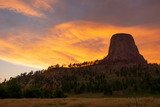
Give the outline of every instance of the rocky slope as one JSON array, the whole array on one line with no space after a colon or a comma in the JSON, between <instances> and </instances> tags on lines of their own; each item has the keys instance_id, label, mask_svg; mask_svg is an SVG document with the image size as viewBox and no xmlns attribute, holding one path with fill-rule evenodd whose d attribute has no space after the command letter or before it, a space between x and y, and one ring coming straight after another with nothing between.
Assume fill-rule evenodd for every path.
<instances>
[{"instance_id":1,"label":"rocky slope","mask_svg":"<svg viewBox=\"0 0 160 107\"><path fill-rule=\"evenodd\" d=\"M116 64L114 63L127 64L133 63L138 64L143 64L147 63L143 56L140 54L138 49L132 36L133 35L122 33L116 33L118 34L114 34L111 39L110 44L109 50L108 54L106 58L104 58L102 62L105 63Z\"/></svg>"}]
</instances>

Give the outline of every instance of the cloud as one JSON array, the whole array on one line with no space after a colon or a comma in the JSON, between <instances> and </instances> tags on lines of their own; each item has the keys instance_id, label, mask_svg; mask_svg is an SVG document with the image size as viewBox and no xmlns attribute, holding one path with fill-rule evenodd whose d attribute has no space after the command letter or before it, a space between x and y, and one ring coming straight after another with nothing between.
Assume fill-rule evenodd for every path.
<instances>
[{"instance_id":1,"label":"cloud","mask_svg":"<svg viewBox=\"0 0 160 107\"><path fill-rule=\"evenodd\" d=\"M56 3L58 1L54 0L51 1L53 2L48 2L52 0L32 0L31 0L33 7L38 9L42 9L46 11L49 10L50 10L54 7L51 7L54 5L51 6L52 3Z\"/></svg>"},{"instance_id":2,"label":"cloud","mask_svg":"<svg viewBox=\"0 0 160 107\"><path fill-rule=\"evenodd\" d=\"M56 5L60 6L55 8L55 10L58 12L54 14L54 16L58 16L60 20L65 21L82 20L95 22L100 23L104 23L113 25L118 26L125 26L123 27L134 26L138 25L159 26L160 24L160 15L157 13L160 13L160 0L122 0L124 1L116 0L81 0L77 1L73 0L60 0L58 4Z\"/></svg>"},{"instance_id":3,"label":"cloud","mask_svg":"<svg viewBox=\"0 0 160 107\"><path fill-rule=\"evenodd\" d=\"M51 2L48 1L50 0L27 0L29 1L21 0L0 0L0 9L5 9L13 11L27 16L42 17L44 17L44 15L43 11L49 10L53 8L53 7L50 6L51 3L53 6L53 2L54 4L56 0L54 0Z\"/></svg>"},{"instance_id":4,"label":"cloud","mask_svg":"<svg viewBox=\"0 0 160 107\"><path fill-rule=\"evenodd\" d=\"M99 23L84 21L74 21L60 24L51 28L44 36L39 36L35 33L28 31L24 32L20 32L15 35L10 34L4 38L0 38L0 59L6 61L34 67L41 67L41 68L58 63L63 64L67 64L77 62L89 61L99 59L101 59L107 55L109 45L109 41L112 35L118 32L130 33L134 36L136 43L140 49L140 53L143 54L146 59L150 62L156 62L160 63L159 57L160 55L160 48L159 44L160 38L159 39L160 32L158 28L150 29L146 27L142 26L128 27L129 28L124 27L120 27Z\"/></svg>"},{"instance_id":5,"label":"cloud","mask_svg":"<svg viewBox=\"0 0 160 107\"><path fill-rule=\"evenodd\" d=\"M160 13L160 0L0 0L0 60L27 66L42 68L44 68L57 63L63 64L67 64L77 62L89 61L99 59L101 59L107 55L109 46L109 41L112 35L119 32L129 33L133 35L141 54L150 62L155 62L160 63L160 36Z\"/></svg>"},{"instance_id":6,"label":"cloud","mask_svg":"<svg viewBox=\"0 0 160 107\"><path fill-rule=\"evenodd\" d=\"M106 44L105 43L104 38L98 37L97 38L84 40L79 40L81 41L71 44L75 47L78 47L82 49L88 49L88 51L96 51L103 52L103 48L104 48Z\"/></svg>"}]
</instances>

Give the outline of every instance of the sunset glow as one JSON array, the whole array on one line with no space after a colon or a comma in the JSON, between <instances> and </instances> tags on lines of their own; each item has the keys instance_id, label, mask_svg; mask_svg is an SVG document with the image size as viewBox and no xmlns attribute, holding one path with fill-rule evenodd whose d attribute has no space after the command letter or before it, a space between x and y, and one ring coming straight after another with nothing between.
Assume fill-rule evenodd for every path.
<instances>
[{"instance_id":1,"label":"sunset glow","mask_svg":"<svg viewBox=\"0 0 160 107\"><path fill-rule=\"evenodd\" d=\"M109 42L112 35L116 33L121 32L132 34L135 40L140 52L145 58L148 62L155 63L160 63L160 28L159 24L160 20L160 16L156 14L160 11L159 0L147 0L143 2L142 0L136 0L132 3L131 0L125 0L121 3L117 0L101 0L105 3L100 3L99 0L86 0L86 3L84 0L80 0L76 2L73 0L26 0L0 0L0 60L6 61L15 64L37 68L44 68L58 63L67 65L71 63L87 61L91 61L104 58L108 52ZM109 7L109 3L118 7L117 8ZM124 6L123 8L119 9L120 6ZM97 9L93 8L97 5ZM110 8L110 11L106 10ZM136 10L139 9L140 11Z\"/></svg>"}]
</instances>

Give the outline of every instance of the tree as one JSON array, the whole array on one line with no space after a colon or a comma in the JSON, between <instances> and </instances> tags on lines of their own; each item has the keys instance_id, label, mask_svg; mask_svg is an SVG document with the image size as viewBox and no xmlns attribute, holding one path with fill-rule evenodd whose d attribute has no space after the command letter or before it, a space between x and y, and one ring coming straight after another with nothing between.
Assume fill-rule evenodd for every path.
<instances>
[{"instance_id":1,"label":"tree","mask_svg":"<svg viewBox=\"0 0 160 107\"><path fill-rule=\"evenodd\" d=\"M6 98L7 97L7 93L5 87L1 85L0 86L0 98Z\"/></svg>"},{"instance_id":2,"label":"tree","mask_svg":"<svg viewBox=\"0 0 160 107\"><path fill-rule=\"evenodd\" d=\"M43 98L43 91L39 88L32 87L27 89L24 91L24 97L29 98Z\"/></svg>"},{"instance_id":3,"label":"tree","mask_svg":"<svg viewBox=\"0 0 160 107\"><path fill-rule=\"evenodd\" d=\"M11 82L10 80L7 84L6 88L7 94L9 98L21 98L22 96L22 92L21 87L16 81L12 80Z\"/></svg>"},{"instance_id":4,"label":"tree","mask_svg":"<svg viewBox=\"0 0 160 107\"><path fill-rule=\"evenodd\" d=\"M66 98L67 96L67 94L66 96L62 90L55 90L53 94L53 98Z\"/></svg>"},{"instance_id":5,"label":"tree","mask_svg":"<svg viewBox=\"0 0 160 107\"><path fill-rule=\"evenodd\" d=\"M60 66L61 65L57 64L56 63L55 68L60 68Z\"/></svg>"}]
</instances>

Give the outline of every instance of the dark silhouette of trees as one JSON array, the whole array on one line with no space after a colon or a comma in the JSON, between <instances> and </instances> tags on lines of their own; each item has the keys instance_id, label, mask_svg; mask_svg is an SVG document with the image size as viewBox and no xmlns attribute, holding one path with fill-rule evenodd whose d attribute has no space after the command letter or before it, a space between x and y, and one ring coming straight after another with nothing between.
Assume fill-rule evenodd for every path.
<instances>
[{"instance_id":1,"label":"dark silhouette of trees","mask_svg":"<svg viewBox=\"0 0 160 107\"><path fill-rule=\"evenodd\" d=\"M34 72L32 71L29 73L23 73L20 75L14 78L12 78L8 81L6 81L0 84L0 98L19 98L23 97L30 98L57 98L66 97L65 93L71 94L92 93L104 93L104 95L127 95L138 94L142 95L149 94L160 94L160 65L156 64L140 65L129 65L119 66L103 64L96 64L99 62L85 62L81 64L71 64L70 63L68 67L61 67L60 65L50 66L47 70L43 70ZM95 65L93 64L96 63Z\"/></svg>"},{"instance_id":2,"label":"dark silhouette of trees","mask_svg":"<svg viewBox=\"0 0 160 107\"><path fill-rule=\"evenodd\" d=\"M22 96L22 89L20 85L14 80L10 81L6 84L4 84L4 83L0 85L0 98L21 98Z\"/></svg>"}]
</instances>

